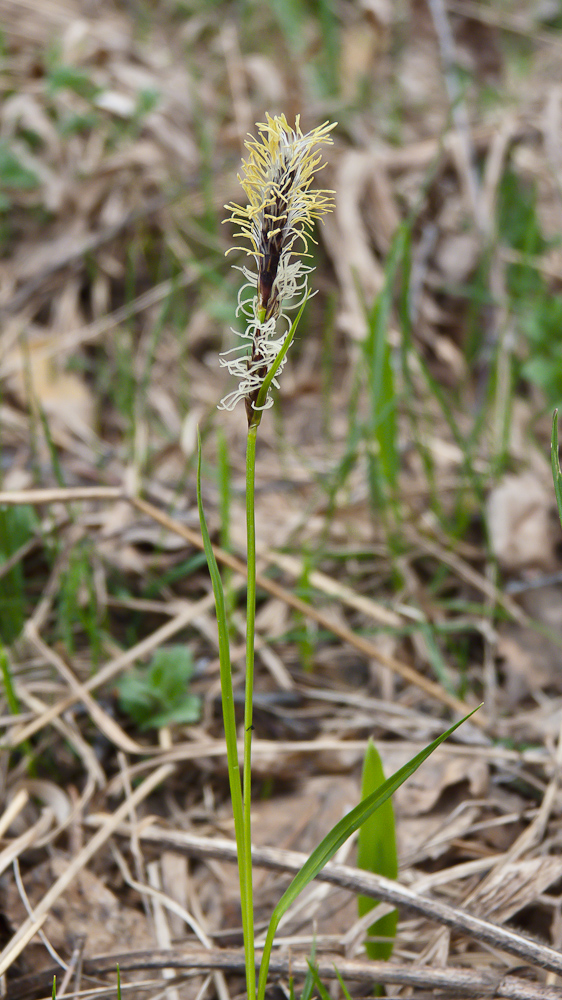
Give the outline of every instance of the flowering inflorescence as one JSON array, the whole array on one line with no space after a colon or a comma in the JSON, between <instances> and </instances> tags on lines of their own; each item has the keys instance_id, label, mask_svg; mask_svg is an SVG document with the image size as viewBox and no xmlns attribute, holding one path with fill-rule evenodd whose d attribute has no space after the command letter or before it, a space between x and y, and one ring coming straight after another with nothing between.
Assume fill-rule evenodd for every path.
<instances>
[{"instance_id":1,"label":"flowering inflorescence","mask_svg":"<svg viewBox=\"0 0 562 1000\"><path fill-rule=\"evenodd\" d=\"M244 332L233 331L246 342L221 355L220 361L239 381L239 387L221 400L220 407L231 411L240 399L245 400L249 424L256 418L256 409L266 409L274 403L268 394L262 406L256 406L260 389L267 375L276 362L292 326L285 310L298 308L308 297L308 275L312 269L301 258L307 256L313 223L334 207L330 191L311 189L314 174L323 167L321 154L315 147L321 143L331 143L330 131L335 125L326 123L303 135L298 115L293 129L289 126L284 115L273 117L267 115L267 122L257 124L260 135L245 142L250 155L242 164L243 175L238 177L249 202L245 207L234 203L225 206L231 213L229 220L240 228L236 233L250 244L240 249L254 257L256 271L244 266L239 268L246 279L238 295L237 315L243 315L247 324ZM286 354L277 368L276 375L282 370L286 360ZM274 377L271 384L279 386Z\"/></svg>"}]
</instances>

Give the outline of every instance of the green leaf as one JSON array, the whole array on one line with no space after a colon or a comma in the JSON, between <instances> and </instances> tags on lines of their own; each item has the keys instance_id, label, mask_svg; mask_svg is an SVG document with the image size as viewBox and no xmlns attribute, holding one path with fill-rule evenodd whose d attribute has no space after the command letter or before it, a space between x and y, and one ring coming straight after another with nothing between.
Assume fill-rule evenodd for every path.
<instances>
[{"instance_id":1,"label":"green leaf","mask_svg":"<svg viewBox=\"0 0 562 1000\"><path fill-rule=\"evenodd\" d=\"M71 65L60 65L50 70L48 77L48 89L51 95L61 90L70 90L86 100L93 100L101 89L83 70Z\"/></svg>"},{"instance_id":2,"label":"green leaf","mask_svg":"<svg viewBox=\"0 0 562 1000\"><path fill-rule=\"evenodd\" d=\"M329 992L322 982L320 978L317 966L312 961L308 960L309 973L311 974L313 982L319 995L322 1000L331 1000Z\"/></svg>"},{"instance_id":3,"label":"green leaf","mask_svg":"<svg viewBox=\"0 0 562 1000\"><path fill-rule=\"evenodd\" d=\"M358 868L396 880L398 872L394 811L390 797L364 822L359 831L357 861ZM391 939L386 941L366 940L366 954L373 960L388 960L392 953L399 913L395 910L377 920L369 926L367 934L371 937ZM381 758L374 744L369 740L364 762L362 784L362 800L366 799L384 784L385 780ZM370 897L358 895L358 911L360 918L380 904Z\"/></svg>"},{"instance_id":4,"label":"green leaf","mask_svg":"<svg viewBox=\"0 0 562 1000\"><path fill-rule=\"evenodd\" d=\"M201 699L197 696L187 695L181 703L167 710L153 716L150 721L149 728L159 728L173 723L180 724L190 724L198 721L201 714Z\"/></svg>"},{"instance_id":5,"label":"green leaf","mask_svg":"<svg viewBox=\"0 0 562 1000\"><path fill-rule=\"evenodd\" d=\"M268 391L277 372L293 340L294 336L310 294L308 293L301 306L284 340L278 355L264 379L259 391L256 401L252 423L258 425L261 420L262 408L267 398Z\"/></svg>"},{"instance_id":6,"label":"green leaf","mask_svg":"<svg viewBox=\"0 0 562 1000\"><path fill-rule=\"evenodd\" d=\"M0 577L0 632L3 641L9 646L21 632L27 615L26 581L22 561L17 561L8 572L4 571ZM0 567L10 560L34 535L37 530L38 522L34 509L28 505L0 507Z\"/></svg>"},{"instance_id":7,"label":"green leaf","mask_svg":"<svg viewBox=\"0 0 562 1000\"><path fill-rule=\"evenodd\" d=\"M242 789L239 765L231 663L225 597L220 573L210 537L203 507L201 473L202 452L200 432L198 428L197 500L202 538L215 600L218 633L221 694L227 756L228 773L233 811L238 861L247 984L255 980L255 965L252 933L250 929L253 925L252 873L246 866L246 854L244 842L244 823Z\"/></svg>"},{"instance_id":8,"label":"green leaf","mask_svg":"<svg viewBox=\"0 0 562 1000\"><path fill-rule=\"evenodd\" d=\"M313 971L316 953L316 940L314 937L312 946L310 959L308 962L309 967L307 973L303 986L300 1000L312 1000L312 996L314 984L314 978Z\"/></svg>"},{"instance_id":9,"label":"green leaf","mask_svg":"<svg viewBox=\"0 0 562 1000\"><path fill-rule=\"evenodd\" d=\"M351 996L347 987L337 967L335 967L336 975L338 980L345 1000L351 1000Z\"/></svg>"},{"instance_id":10,"label":"green leaf","mask_svg":"<svg viewBox=\"0 0 562 1000\"><path fill-rule=\"evenodd\" d=\"M558 410L556 409L553 414L551 444L551 461L554 486L559 516L562 526L562 473L559 460L558 427Z\"/></svg>"},{"instance_id":11,"label":"green leaf","mask_svg":"<svg viewBox=\"0 0 562 1000\"><path fill-rule=\"evenodd\" d=\"M0 143L0 185L4 188L15 190L30 190L39 186L39 179L36 173L25 165L4 139Z\"/></svg>"},{"instance_id":12,"label":"green leaf","mask_svg":"<svg viewBox=\"0 0 562 1000\"><path fill-rule=\"evenodd\" d=\"M157 728L174 723L188 724L196 721L200 718L201 700L187 691L188 683L194 673L194 666L190 650L184 646L178 645L157 650L149 664L145 667L134 669L121 676L117 684L121 709L143 730Z\"/></svg>"},{"instance_id":13,"label":"green leaf","mask_svg":"<svg viewBox=\"0 0 562 1000\"><path fill-rule=\"evenodd\" d=\"M274 909L270 922L263 951L258 984L258 1000L264 1000L270 957L276 931L282 917L306 886L312 881L331 859L342 844L360 827L420 766L442 742L448 738L459 726L474 714L476 708L430 744L386 781L372 794L362 801L342 819L338 822L312 853L290 884Z\"/></svg>"}]
</instances>

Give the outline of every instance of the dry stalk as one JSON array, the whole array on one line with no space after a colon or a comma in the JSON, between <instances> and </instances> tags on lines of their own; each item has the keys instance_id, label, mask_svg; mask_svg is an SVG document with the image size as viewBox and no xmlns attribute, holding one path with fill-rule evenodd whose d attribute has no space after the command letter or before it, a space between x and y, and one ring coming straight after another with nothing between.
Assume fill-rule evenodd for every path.
<instances>
[{"instance_id":1,"label":"dry stalk","mask_svg":"<svg viewBox=\"0 0 562 1000\"><path fill-rule=\"evenodd\" d=\"M101 826L84 847L70 862L67 869L55 882L34 909L33 915L27 918L0 953L0 976L2 976L18 957L43 924L52 906L72 882L76 875L86 866L135 806L141 802L159 785L174 772L173 765L162 765L153 772L121 805L114 814L107 817Z\"/></svg>"},{"instance_id":2,"label":"dry stalk","mask_svg":"<svg viewBox=\"0 0 562 1000\"><path fill-rule=\"evenodd\" d=\"M530 982L512 975L495 976L476 970L457 968L431 968L415 967L388 962L345 959L337 954L323 955L316 960L321 980L336 980L338 972L346 982L354 981L368 987L377 982L387 985L409 986L418 990L443 990L447 996L504 998L508 1000L561 1000L562 990ZM187 970L202 970L211 969L242 974L244 970L244 956L242 950L217 950L212 953L196 947L188 948L184 947L168 951L145 951L106 955L83 960L83 973L87 976L98 976L114 973L118 962L121 974L129 971L170 969ZM42 986L48 988L55 970L47 970L40 974L24 976L10 984L9 1000L28 1000ZM295 975L303 978L309 969L306 959L292 955L272 957L270 971L277 976Z\"/></svg>"},{"instance_id":3,"label":"dry stalk","mask_svg":"<svg viewBox=\"0 0 562 1000\"><path fill-rule=\"evenodd\" d=\"M317 879L385 902L417 914L494 948L508 953L527 963L562 975L562 954L550 947L516 932L434 899L420 896L411 889L377 875L331 862L318 874ZM146 826L138 833L141 839L171 851L178 851L194 856L236 862L236 845L232 841L199 837L183 831L164 830L155 826ZM306 854L274 848L253 848L252 853L253 864L278 871L298 872L306 860ZM131 836L131 826L126 823L122 823L113 830L120 836ZM85 821L88 827L106 823L107 816L89 818Z\"/></svg>"}]
</instances>

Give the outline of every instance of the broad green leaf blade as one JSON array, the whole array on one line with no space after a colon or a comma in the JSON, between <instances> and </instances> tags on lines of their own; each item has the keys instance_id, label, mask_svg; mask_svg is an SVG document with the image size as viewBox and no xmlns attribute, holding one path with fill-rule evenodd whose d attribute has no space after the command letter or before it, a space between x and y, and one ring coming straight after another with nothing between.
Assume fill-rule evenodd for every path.
<instances>
[{"instance_id":1,"label":"broad green leaf blade","mask_svg":"<svg viewBox=\"0 0 562 1000\"><path fill-rule=\"evenodd\" d=\"M303 890L317 875L331 859L342 844L412 775L434 750L479 709L476 708L425 748L392 776L375 792L353 809L341 820L335 826L312 853L295 877L279 901L273 912L268 929L261 962L258 987L258 1000L264 1000L270 957L275 934L280 920L284 914Z\"/></svg>"},{"instance_id":2,"label":"broad green leaf blade","mask_svg":"<svg viewBox=\"0 0 562 1000\"><path fill-rule=\"evenodd\" d=\"M553 414L551 445L551 458L553 481L559 516L562 526L562 472L560 468L559 455L558 430L558 409L556 409Z\"/></svg>"},{"instance_id":3,"label":"broad green leaf blade","mask_svg":"<svg viewBox=\"0 0 562 1000\"><path fill-rule=\"evenodd\" d=\"M359 830L357 860L357 867L390 879L396 879L398 872L394 810L390 797L365 822ZM367 939L365 945L367 955L374 960L388 960L392 953L399 913L395 910L377 920L369 926L367 933L369 937L388 938L388 941L376 941ZM369 740L364 762L361 799L365 799L383 785L385 780L381 758L373 742ZM359 895L357 900L359 917L363 916L380 904L370 897Z\"/></svg>"}]
</instances>

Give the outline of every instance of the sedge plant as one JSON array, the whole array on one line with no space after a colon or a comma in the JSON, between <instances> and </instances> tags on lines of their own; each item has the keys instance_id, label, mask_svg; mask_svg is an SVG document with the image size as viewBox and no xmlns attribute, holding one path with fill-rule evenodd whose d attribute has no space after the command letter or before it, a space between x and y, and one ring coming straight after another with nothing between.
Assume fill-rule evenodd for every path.
<instances>
[{"instance_id":1,"label":"sedge plant","mask_svg":"<svg viewBox=\"0 0 562 1000\"><path fill-rule=\"evenodd\" d=\"M238 295L237 315L245 320L244 332L234 331L242 343L219 357L221 363L239 383L220 403L221 409L232 410L243 401L247 420L246 481L247 566L246 667L242 775L240 771L232 679L227 608L222 583L204 515L201 484L201 444L198 455L197 493L201 530L215 598L219 644L220 675L227 760L237 851L247 992L248 1000L264 1000L271 954L278 923L302 890L316 877L340 847L371 816L459 724L452 727L365 798L334 827L312 853L280 899L271 916L256 984L251 838L251 755L253 724L254 655L256 594L255 473L257 435L264 411L274 405L272 390L278 388L279 376L287 361L287 354L309 295L308 280L312 269L307 262L314 223L334 208L333 192L313 188L314 175L323 167L319 145L331 143L332 124L326 123L304 134L298 116L292 128L284 115L266 117L266 121L257 125L260 135L245 142L248 153L239 179L247 199L247 205L231 204L226 206L250 262L238 267L245 279Z\"/></svg>"}]
</instances>

